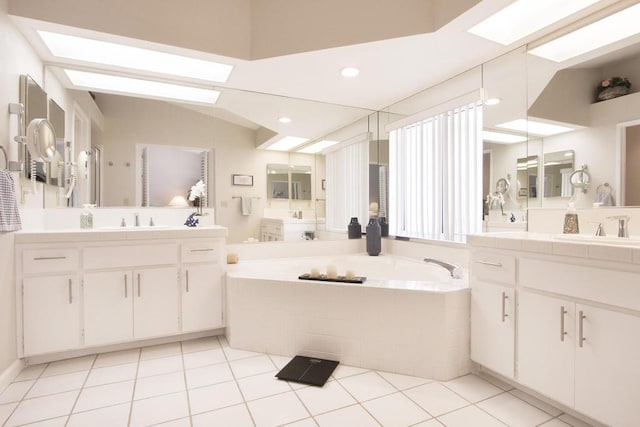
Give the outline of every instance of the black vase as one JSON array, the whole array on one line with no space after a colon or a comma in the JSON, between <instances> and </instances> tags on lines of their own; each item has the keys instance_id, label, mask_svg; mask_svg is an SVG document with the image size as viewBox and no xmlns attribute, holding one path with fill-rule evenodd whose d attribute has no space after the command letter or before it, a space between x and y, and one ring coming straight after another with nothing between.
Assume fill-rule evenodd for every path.
<instances>
[{"instance_id":1,"label":"black vase","mask_svg":"<svg viewBox=\"0 0 640 427\"><path fill-rule=\"evenodd\" d=\"M351 239L360 239L362 235L362 229L361 225L358 221L357 217L352 217L349 224L348 225L348 238Z\"/></svg>"},{"instance_id":2,"label":"black vase","mask_svg":"<svg viewBox=\"0 0 640 427\"><path fill-rule=\"evenodd\" d=\"M384 237L388 237L389 233L389 225L386 220L386 217L379 217L379 222L381 230L381 236Z\"/></svg>"},{"instance_id":3,"label":"black vase","mask_svg":"<svg viewBox=\"0 0 640 427\"><path fill-rule=\"evenodd\" d=\"M381 227L376 218L371 218L366 228L366 245L367 253L371 256L378 256L381 251Z\"/></svg>"}]
</instances>

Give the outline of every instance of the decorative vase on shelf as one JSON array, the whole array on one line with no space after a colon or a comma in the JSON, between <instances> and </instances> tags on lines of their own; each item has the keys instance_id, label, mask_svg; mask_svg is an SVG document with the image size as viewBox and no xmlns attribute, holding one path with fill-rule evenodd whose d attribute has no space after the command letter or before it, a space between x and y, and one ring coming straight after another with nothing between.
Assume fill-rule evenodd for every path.
<instances>
[{"instance_id":1,"label":"decorative vase on shelf","mask_svg":"<svg viewBox=\"0 0 640 427\"><path fill-rule=\"evenodd\" d=\"M358 221L358 217L352 217L349 224L348 225L348 238L351 239L360 239L362 236L362 229L361 225Z\"/></svg>"},{"instance_id":2,"label":"decorative vase on shelf","mask_svg":"<svg viewBox=\"0 0 640 427\"><path fill-rule=\"evenodd\" d=\"M366 228L366 245L367 253L371 256L378 256L381 251L381 228L376 218L370 218L369 222Z\"/></svg>"}]
</instances>

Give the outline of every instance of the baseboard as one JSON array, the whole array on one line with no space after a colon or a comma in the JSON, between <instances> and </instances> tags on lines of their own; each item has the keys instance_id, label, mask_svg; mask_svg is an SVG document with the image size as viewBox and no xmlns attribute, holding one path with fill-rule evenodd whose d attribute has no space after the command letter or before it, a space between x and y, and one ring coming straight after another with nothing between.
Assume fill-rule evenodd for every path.
<instances>
[{"instance_id":1,"label":"baseboard","mask_svg":"<svg viewBox=\"0 0 640 427\"><path fill-rule=\"evenodd\" d=\"M8 366L0 375L0 393L18 376L25 366L24 362L20 359L16 359L13 363Z\"/></svg>"}]
</instances>

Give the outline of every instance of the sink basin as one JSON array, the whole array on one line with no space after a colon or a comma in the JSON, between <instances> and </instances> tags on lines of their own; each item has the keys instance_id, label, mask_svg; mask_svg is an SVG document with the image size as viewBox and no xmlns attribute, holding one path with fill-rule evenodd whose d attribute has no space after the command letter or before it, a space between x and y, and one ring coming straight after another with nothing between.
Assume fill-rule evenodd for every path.
<instances>
[{"instance_id":1,"label":"sink basin","mask_svg":"<svg viewBox=\"0 0 640 427\"><path fill-rule=\"evenodd\" d=\"M166 225L156 225L154 226L129 226L123 227L119 226L101 227L97 228L100 230L119 231L129 231L142 230L146 230L165 229L170 227Z\"/></svg>"},{"instance_id":2,"label":"sink basin","mask_svg":"<svg viewBox=\"0 0 640 427\"><path fill-rule=\"evenodd\" d=\"M553 238L557 240L571 241L575 242L605 244L612 245L635 246L640 247L640 236L632 236L627 238L623 238L615 236L597 236L577 234L562 234L560 235L554 235Z\"/></svg>"}]
</instances>

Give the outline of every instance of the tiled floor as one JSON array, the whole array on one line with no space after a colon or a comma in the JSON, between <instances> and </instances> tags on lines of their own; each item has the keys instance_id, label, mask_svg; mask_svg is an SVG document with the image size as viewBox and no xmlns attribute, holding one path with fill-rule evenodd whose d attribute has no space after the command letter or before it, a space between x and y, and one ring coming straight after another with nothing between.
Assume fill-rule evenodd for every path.
<instances>
[{"instance_id":1,"label":"tiled floor","mask_svg":"<svg viewBox=\"0 0 640 427\"><path fill-rule=\"evenodd\" d=\"M390 373L372 371L340 365L324 388L310 387L276 380L273 375L290 360L282 357L231 349L223 338L212 337L185 342L90 356L26 368L0 395L0 425L5 426L27 425L45 427L66 426L99 427L159 425L176 427L189 426L337 426L341 427L390 426L454 427L513 426L561 427L586 425L554 408L499 382L491 383L471 374L445 383Z\"/></svg>"}]
</instances>

